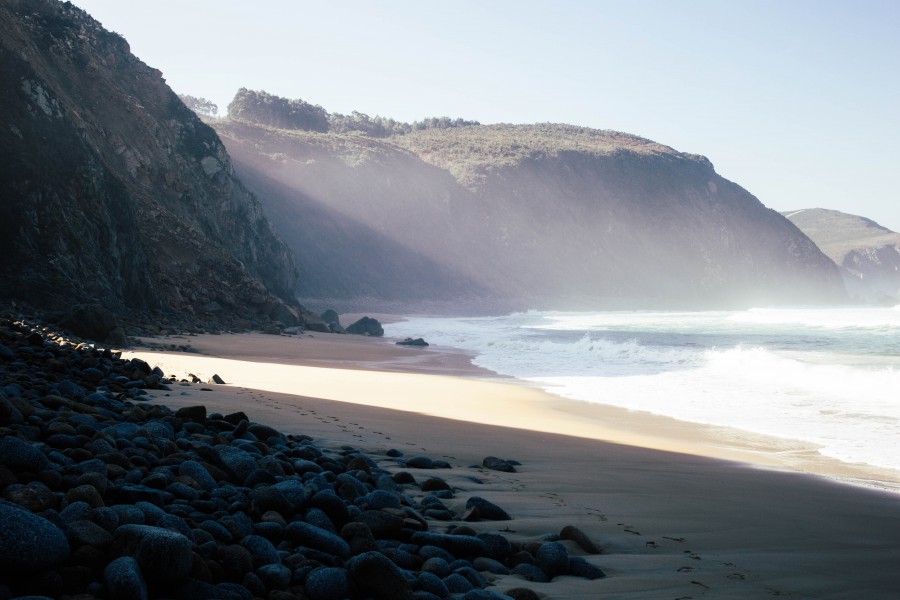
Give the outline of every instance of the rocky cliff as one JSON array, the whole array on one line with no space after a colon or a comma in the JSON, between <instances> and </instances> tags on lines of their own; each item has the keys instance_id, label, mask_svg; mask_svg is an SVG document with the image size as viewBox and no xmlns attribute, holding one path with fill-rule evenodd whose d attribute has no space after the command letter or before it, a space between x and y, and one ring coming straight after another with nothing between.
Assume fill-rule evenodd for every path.
<instances>
[{"instance_id":1,"label":"rocky cliff","mask_svg":"<svg viewBox=\"0 0 900 600\"><path fill-rule=\"evenodd\" d=\"M705 157L685 154L633 135L561 125L500 125L429 129L378 140L364 135L280 130L233 119L214 123L244 182L259 194L284 239L296 251L301 272L310 276L300 290L303 297L352 299L361 296L397 302L446 301L450 310L469 305L501 309L533 308L568 309L655 307L701 307L833 301L845 298L837 268L795 226L739 186L719 176Z\"/></svg>"},{"instance_id":2,"label":"rocky cliff","mask_svg":"<svg viewBox=\"0 0 900 600\"><path fill-rule=\"evenodd\" d=\"M848 294L853 298L862 301L895 304L900 302L900 234L863 217L825 209L805 209L785 213L786 217L794 223L819 246L822 251L837 264L843 277Z\"/></svg>"},{"instance_id":3,"label":"rocky cliff","mask_svg":"<svg viewBox=\"0 0 900 600\"><path fill-rule=\"evenodd\" d=\"M285 304L295 304L296 270L290 250L274 233L255 197L236 179L230 159L215 132L187 109L156 71L131 54L127 42L72 5L51 0L0 0L0 231L0 295L54 308L82 301L97 301L119 312L157 310L212 319L290 317Z\"/></svg>"}]
</instances>

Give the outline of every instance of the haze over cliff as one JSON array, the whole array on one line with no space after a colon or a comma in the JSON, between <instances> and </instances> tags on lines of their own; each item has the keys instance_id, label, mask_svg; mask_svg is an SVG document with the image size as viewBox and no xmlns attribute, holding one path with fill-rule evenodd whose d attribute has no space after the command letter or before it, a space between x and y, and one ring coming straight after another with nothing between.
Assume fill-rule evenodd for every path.
<instances>
[{"instance_id":1,"label":"haze over cliff","mask_svg":"<svg viewBox=\"0 0 900 600\"><path fill-rule=\"evenodd\" d=\"M4 197L0 209L0 276L3 280L2 297L26 300L38 306L59 307L92 300L119 312L160 310L175 314L214 318L291 318L297 272L289 248L275 235L256 199L234 176L231 161L215 132L187 109L156 71L133 56L126 41L71 4L48 0L1 0L0 7L0 177Z\"/></svg>"},{"instance_id":2,"label":"haze over cliff","mask_svg":"<svg viewBox=\"0 0 900 600\"><path fill-rule=\"evenodd\" d=\"M882 302L894 304L900 301L900 234L882 226L867 218L832 210L815 208L791 211L784 214L818 245L822 251L834 261L839 268L850 297L867 302Z\"/></svg>"},{"instance_id":3,"label":"haze over cliff","mask_svg":"<svg viewBox=\"0 0 900 600\"><path fill-rule=\"evenodd\" d=\"M0 0L0 186L0 274L5 284L0 295L54 308L94 300L120 312L160 311L202 319L264 319L296 321L296 294L322 307L461 310L714 307L839 301L845 297L837 267L795 226L735 184L719 176L707 159L628 134L555 124L493 125L443 117L408 123L356 113L340 115L311 104L242 89L228 109L233 118L205 123L186 107L157 72L131 55L127 42L72 5L51 0Z\"/></svg>"},{"instance_id":4,"label":"haze over cliff","mask_svg":"<svg viewBox=\"0 0 900 600\"><path fill-rule=\"evenodd\" d=\"M342 134L328 129L326 110L306 103L281 101L293 109L317 114L315 129L302 125L311 115L302 113L291 130L285 119L267 121L272 96L241 91L229 109L233 118L212 122L234 160L237 173L260 197L280 234L296 253L302 277L301 296L310 300L376 300L403 303L443 301L450 309L468 304L509 309L539 308L562 309L610 307L702 307L842 301L845 297L840 277L831 261L795 226L739 186L719 176L705 157L687 154L633 135L557 124L521 125L471 125L450 121L417 127L395 123L369 131L376 120L355 112L357 132L341 114ZM249 99L265 109L253 112Z\"/></svg>"}]
</instances>

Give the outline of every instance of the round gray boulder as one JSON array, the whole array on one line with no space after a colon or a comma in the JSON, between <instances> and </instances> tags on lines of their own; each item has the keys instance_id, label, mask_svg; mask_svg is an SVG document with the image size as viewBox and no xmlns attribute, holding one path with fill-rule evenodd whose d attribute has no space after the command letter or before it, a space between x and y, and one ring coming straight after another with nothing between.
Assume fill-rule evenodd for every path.
<instances>
[{"instance_id":1,"label":"round gray boulder","mask_svg":"<svg viewBox=\"0 0 900 600\"><path fill-rule=\"evenodd\" d=\"M64 532L58 527L46 519L34 514L15 504L0 500L0 572L13 573L31 573L47 570L63 562L69 557L70 547Z\"/></svg>"},{"instance_id":2,"label":"round gray boulder","mask_svg":"<svg viewBox=\"0 0 900 600\"><path fill-rule=\"evenodd\" d=\"M147 600L148 596L147 586L136 559L130 556L122 556L109 563L104 571L104 580L110 600Z\"/></svg>"},{"instance_id":3,"label":"round gray boulder","mask_svg":"<svg viewBox=\"0 0 900 600\"><path fill-rule=\"evenodd\" d=\"M191 569L193 558L191 541L182 534L163 528L146 525L129 524L118 527L115 532L114 548L117 553L134 557L146 578L151 581L176 581L187 576Z\"/></svg>"}]
</instances>

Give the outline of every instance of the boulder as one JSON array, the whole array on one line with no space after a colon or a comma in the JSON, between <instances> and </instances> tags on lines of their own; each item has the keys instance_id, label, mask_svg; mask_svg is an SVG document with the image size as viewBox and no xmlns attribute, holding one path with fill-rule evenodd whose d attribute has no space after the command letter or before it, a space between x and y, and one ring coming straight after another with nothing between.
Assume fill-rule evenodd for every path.
<instances>
[{"instance_id":1,"label":"boulder","mask_svg":"<svg viewBox=\"0 0 900 600\"><path fill-rule=\"evenodd\" d=\"M129 556L121 556L109 563L104 571L104 580L109 597L113 600L146 600L148 596L147 586L136 560Z\"/></svg>"},{"instance_id":2,"label":"boulder","mask_svg":"<svg viewBox=\"0 0 900 600\"><path fill-rule=\"evenodd\" d=\"M371 336L376 337L380 337L384 335L384 331L382 326L378 320L367 316L364 316L346 328L346 332L350 334Z\"/></svg>"},{"instance_id":3,"label":"boulder","mask_svg":"<svg viewBox=\"0 0 900 600\"><path fill-rule=\"evenodd\" d=\"M332 333L336 333L343 334L347 332L340 322L340 319L338 313L332 309L328 309L320 315L322 319L328 326Z\"/></svg>"},{"instance_id":4,"label":"boulder","mask_svg":"<svg viewBox=\"0 0 900 600\"><path fill-rule=\"evenodd\" d=\"M511 473L516 472L515 468L511 462L493 456L489 456L485 458L484 457L482 465L485 468L492 470Z\"/></svg>"},{"instance_id":5,"label":"boulder","mask_svg":"<svg viewBox=\"0 0 900 600\"><path fill-rule=\"evenodd\" d=\"M396 342L396 345L410 346L419 347L428 347L429 345L422 337L414 339L412 338L406 338L405 340Z\"/></svg>"},{"instance_id":6,"label":"boulder","mask_svg":"<svg viewBox=\"0 0 900 600\"><path fill-rule=\"evenodd\" d=\"M357 556L350 560L348 565L351 578L358 588L364 590L376 600L405 600L414 598L410 583L396 565L384 555L378 552L368 552Z\"/></svg>"},{"instance_id":7,"label":"boulder","mask_svg":"<svg viewBox=\"0 0 900 600\"><path fill-rule=\"evenodd\" d=\"M192 542L185 536L172 530L146 525L121 525L116 529L113 550L114 554L133 556L139 565L141 573L150 581L170 582L184 578L189 574L193 563Z\"/></svg>"},{"instance_id":8,"label":"boulder","mask_svg":"<svg viewBox=\"0 0 900 600\"><path fill-rule=\"evenodd\" d=\"M16 504L0 500L0 571L10 574L33 573L44 571L61 563L67 559L70 553L70 547L64 532L50 521L32 513Z\"/></svg>"},{"instance_id":9,"label":"boulder","mask_svg":"<svg viewBox=\"0 0 900 600\"><path fill-rule=\"evenodd\" d=\"M69 330L78 336L104 343L118 326L115 315L101 304L91 304L79 304L72 307L59 322L59 325ZM120 339L117 333L113 338Z\"/></svg>"},{"instance_id":10,"label":"boulder","mask_svg":"<svg viewBox=\"0 0 900 600\"><path fill-rule=\"evenodd\" d=\"M275 305L268 315L271 320L275 322L279 322L288 327L297 325L301 322L299 313L293 308L284 303L279 301Z\"/></svg>"},{"instance_id":11,"label":"boulder","mask_svg":"<svg viewBox=\"0 0 900 600\"><path fill-rule=\"evenodd\" d=\"M601 554L600 550L584 532L578 528L572 525L565 525L560 532L560 539L573 541L585 551L590 554Z\"/></svg>"}]
</instances>

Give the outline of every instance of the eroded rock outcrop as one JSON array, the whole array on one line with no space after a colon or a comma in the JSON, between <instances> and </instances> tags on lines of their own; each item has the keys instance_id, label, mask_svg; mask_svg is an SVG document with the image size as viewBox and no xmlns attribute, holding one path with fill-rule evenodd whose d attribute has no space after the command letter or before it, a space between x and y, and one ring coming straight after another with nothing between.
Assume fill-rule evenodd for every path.
<instances>
[{"instance_id":1,"label":"eroded rock outcrop","mask_svg":"<svg viewBox=\"0 0 900 600\"><path fill-rule=\"evenodd\" d=\"M47 0L3 0L0 4L0 174L4 200L0 205L0 275L3 295L48 308L82 302L97 302L117 313L126 310L160 310L221 319L265 317L274 312L284 321L282 306L294 304L296 271L290 251L275 235L254 196L236 179L230 160L216 133L186 108L157 71L133 56L126 41L71 4Z\"/></svg>"}]
</instances>

